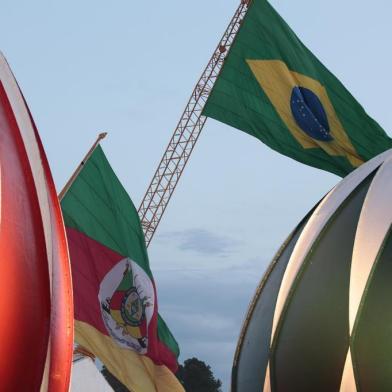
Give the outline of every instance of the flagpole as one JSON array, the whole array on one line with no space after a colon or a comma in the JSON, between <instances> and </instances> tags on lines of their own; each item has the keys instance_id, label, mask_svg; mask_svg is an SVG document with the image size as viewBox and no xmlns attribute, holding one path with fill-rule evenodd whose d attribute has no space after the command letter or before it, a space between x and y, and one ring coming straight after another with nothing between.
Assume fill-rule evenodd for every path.
<instances>
[{"instance_id":1,"label":"flagpole","mask_svg":"<svg viewBox=\"0 0 392 392\"><path fill-rule=\"evenodd\" d=\"M85 163L90 157L102 139L103 139L107 136L107 132L103 132L98 135L98 136L96 140L81 162L77 168L63 188L59 194L58 197L60 201L60 203L65 194L69 189L76 178L84 166Z\"/></svg>"}]
</instances>

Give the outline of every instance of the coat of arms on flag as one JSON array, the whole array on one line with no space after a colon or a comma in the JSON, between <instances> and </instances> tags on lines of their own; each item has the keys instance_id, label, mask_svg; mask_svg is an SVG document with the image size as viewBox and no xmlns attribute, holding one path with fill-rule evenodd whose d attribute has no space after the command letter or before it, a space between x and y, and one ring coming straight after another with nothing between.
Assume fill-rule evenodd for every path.
<instances>
[{"instance_id":1,"label":"coat of arms on flag","mask_svg":"<svg viewBox=\"0 0 392 392\"><path fill-rule=\"evenodd\" d=\"M133 349L141 354L146 354L148 345L148 327L153 316L154 302L154 289L152 284L146 273L134 262L130 258L125 258L107 273L100 285L99 298L103 321L109 333L121 347Z\"/></svg>"}]
</instances>

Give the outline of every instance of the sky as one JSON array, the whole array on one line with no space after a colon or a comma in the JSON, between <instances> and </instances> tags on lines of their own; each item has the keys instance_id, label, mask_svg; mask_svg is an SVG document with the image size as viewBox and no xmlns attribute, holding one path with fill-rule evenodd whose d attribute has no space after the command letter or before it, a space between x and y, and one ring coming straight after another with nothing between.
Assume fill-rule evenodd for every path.
<instances>
[{"instance_id":1,"label":"sky","mask_svg":"<svg viewBox=\"0 0 392 392\"><path fill-rule=\"evenodd\" d=\"M37 0L0 0L0 48L7 58L25 96L41 135L59 192L101 130L109 133L102 146L116 173L138 207L194 86L238 5L238 0L161 1ZM213 120L208 120L186 169L149 248L150 261L157 285L160 312L178 340L181 350L180 361L195 356L209 364L217 377L223 381L223 390L228 391L233 356L244 315L258 283L277 249L306 212L340 179L336 176L301 164L274 152L254 138ZM340 80L387 132L392 136L392 111L390 105L392 57L390 50L392 2L385 0L365 0L296 1L270 0L273 5L303 41Z\"/></svg>"}]
</instances>

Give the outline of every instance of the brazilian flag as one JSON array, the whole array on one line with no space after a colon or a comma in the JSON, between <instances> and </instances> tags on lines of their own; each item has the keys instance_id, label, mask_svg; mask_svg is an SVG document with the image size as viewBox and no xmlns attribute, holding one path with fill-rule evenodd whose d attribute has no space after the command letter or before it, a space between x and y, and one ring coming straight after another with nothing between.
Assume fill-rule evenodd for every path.
<instances>
[{"instance_id":1,"label":"brazilian flag","mask_svg":"<svg viewBox=\"0 0 392 392\"><path fill-rule=\"evenodd\" d=\"M375 121L367 115L362 107L332 73L307 49L290 28L266 0L253 0L204 109L203 114L232 126L256 137L276 151L306 164L344 176L369 159L392 147L392 141Z\"/></svg>"}]
</instances>

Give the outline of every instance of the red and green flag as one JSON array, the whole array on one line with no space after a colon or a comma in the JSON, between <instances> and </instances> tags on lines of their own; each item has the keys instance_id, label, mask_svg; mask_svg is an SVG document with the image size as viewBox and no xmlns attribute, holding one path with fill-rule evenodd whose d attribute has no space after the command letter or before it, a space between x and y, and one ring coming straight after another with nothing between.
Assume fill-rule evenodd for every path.
<instances>
[{"instance_id":1,"label":"red and green flag","mask_svg":"<svg viewBox=\"0 0 392 392\"><path fill-rule=\"evenodd\" d=\"M177 370L178 345L165 323L158 313L156 288L150 267L143 233L137 212L130 198L113 171L99 144L77 176L63 198L61 203L67 234L71 260L74 291L75 315L75 340L81 345L102 360L106 367L125 385L132 391L148 392L152 391L165 392L183 391L182 387L173 374Z\"/></svg>"},{"instance_id":2,"label":"red and green flag","mask_svg":"<svg viewBox=\"0 0 392 392\"><path fill-rule=\"evenodd\" d=\"M204 109L203 114L234 127L254 136L273 149L300 162L344 176L365 161L392 147L392 141L375 121L367 115L362 107L342 84L304 45L290 28L266 0L252 0L246 15Z\"/></svg>"}]
</instances>

